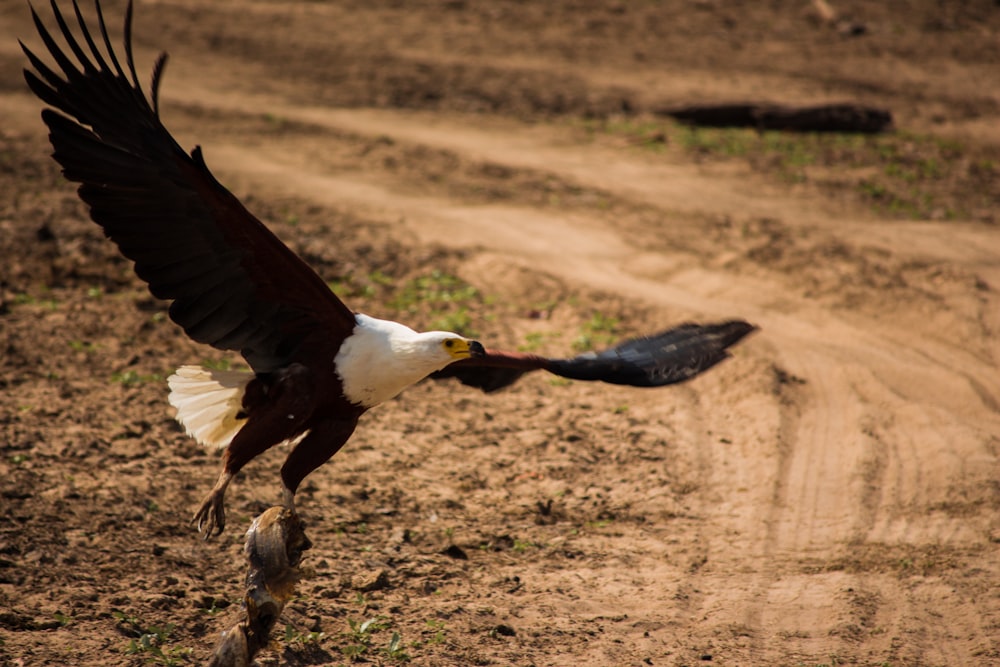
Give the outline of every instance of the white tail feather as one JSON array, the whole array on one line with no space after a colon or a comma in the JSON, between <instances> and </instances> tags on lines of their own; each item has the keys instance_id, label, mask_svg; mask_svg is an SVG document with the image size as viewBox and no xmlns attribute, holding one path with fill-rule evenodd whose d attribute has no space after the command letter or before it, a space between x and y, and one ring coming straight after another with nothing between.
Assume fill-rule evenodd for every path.
<instances>
[{"instance_id":1,"label":"white tail feather","mask_svg":"<svg viewBox=\"0 0 1000 667\"><path fill-rule=\"evenodd\" d=\"M246 421L236 417L242 408L242 400L246 386L254 376L250 371L223 371L194 366L181 366L167 381L171 391L168 397L169 403L177 409L176 419L184 426L186 432L208 449L225 449Z\"/></svg>"}]
</instances>

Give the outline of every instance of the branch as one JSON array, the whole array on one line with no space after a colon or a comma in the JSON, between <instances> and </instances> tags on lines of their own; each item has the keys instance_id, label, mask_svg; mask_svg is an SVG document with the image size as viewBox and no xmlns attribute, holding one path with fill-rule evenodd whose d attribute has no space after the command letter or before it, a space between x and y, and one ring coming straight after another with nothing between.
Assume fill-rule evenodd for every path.
<instances>
[{"instance_id":1,"label":"branch","mask_svg":"<svg viewBox=\"0 0 1000 667\"><path fill-rule=\"evenodd\" d=\"M209 667L248 667L256 654L268 644L270 634L288 600L293 596L295 587L302 575L298 567L303 552L312 546L298 517L286 508L277 506L270 508L256 518L248 531L244 549L249 565L246 580L245 606L246 618L223 633Z\"/></svg>"}]
</instances>

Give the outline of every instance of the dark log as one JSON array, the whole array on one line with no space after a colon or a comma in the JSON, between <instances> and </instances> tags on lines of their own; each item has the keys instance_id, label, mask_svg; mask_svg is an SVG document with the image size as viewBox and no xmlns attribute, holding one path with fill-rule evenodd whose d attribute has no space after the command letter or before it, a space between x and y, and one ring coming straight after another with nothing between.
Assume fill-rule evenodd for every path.
<instances>
[{"instance_id":1,"label":"dark log","mask_svg":"<svg viewBox=\"0 0 1000 667\"><path fill-rule=\"evenodd\" d=\"M687 124L708 127L749 127L761 130L772 130L802 132L833 132L880 133L892 128L892 113L886 109L846 103L796 107L766 103L729 103L725 104L695 105L657 110L658 114L672 117Z\"/></svg>"}]
</instances>

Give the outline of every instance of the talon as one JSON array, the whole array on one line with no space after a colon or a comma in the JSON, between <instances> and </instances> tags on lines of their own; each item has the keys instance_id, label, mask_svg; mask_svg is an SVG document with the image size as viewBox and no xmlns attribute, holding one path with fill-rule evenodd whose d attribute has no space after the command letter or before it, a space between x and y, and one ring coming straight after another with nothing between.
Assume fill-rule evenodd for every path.
<instances>
[{"instance_id":1,"label":"talon","mask_svg":"<svg viewBox=\"0 0 1000 667\"><path fill-rule=\"evenodd\" d=\"M205 499L197 512L193 517L192 521L205 540L222 533L225 525L224 494L213 490Z\"/></svg>"},{"instance_id":2,"label":"talon","mask_svg":"<svg viewBox=\"0 0 1000 667\"><path fill-rule=\"evenodd\" d=\"M195 525L198 532L202 534L204 540L208 540L214 536L221 535L225 525L225 513L224 502L226 489L233 475L224 471L210 493L206 497L191 521Z\"/></svg>"}]
</instances>

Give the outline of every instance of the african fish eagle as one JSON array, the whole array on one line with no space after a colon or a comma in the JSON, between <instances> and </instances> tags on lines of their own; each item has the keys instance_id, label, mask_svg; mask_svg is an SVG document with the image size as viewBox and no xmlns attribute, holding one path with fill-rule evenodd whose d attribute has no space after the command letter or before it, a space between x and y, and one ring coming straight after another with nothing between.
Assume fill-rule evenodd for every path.
<instances>
[{"instance_id":1,"label":"african fish eagle","mask_svg":"<svg viewBox=\"0 0 1000 667\"><path fill-rule=\"evenodd\" d=\"M206 539L225 528L224 496L231 479L253 458L281 442L293 445L281 469L284 504L294 512L294 493L304 478L344 446L363 413L430 375L458 378L462 383L490 392L506 386L528 371L543 370L568 378L638 386L661 386L689 379L728 357L727 349L755 329L751 324L737 320L707 325L685 324L651 336L629 340L603 352L562 359L484 349L480 343L451 332L417 332L404 325L352 312L331 290L326 283L212 176L198 147L187 155L159 120L158 90L167 54L161 54L154 65L150 103L137 80L131 42L132 2L127 5L124 24L124 69L110 42L99 0L95 1L102 51L75 1L72 5L83 42L78 41L55 1L51 0L54 17L67 48L60 47L31 7L35 27L57 66L53 70L21 43L34 71L24 70L28 87L50 107L42 111L56 159L68 180L79 183L78 195L89 207L91 217L129 260L155 297L170 301L169 316L193 341L241 353L253 371L240 373L184 366L169 378L169 400L186 432L206 446L224 449L222 474L192 519Z\"/></svg>"}]
</instances>

